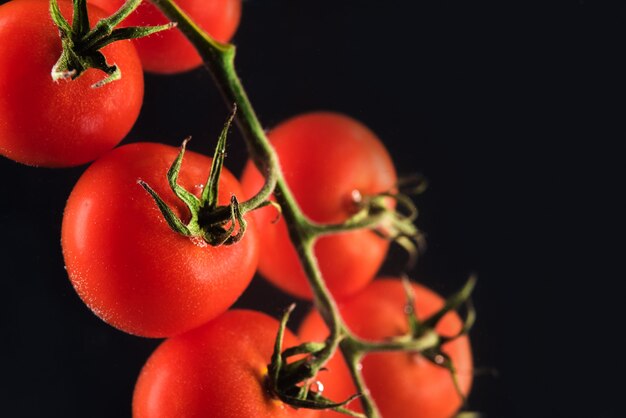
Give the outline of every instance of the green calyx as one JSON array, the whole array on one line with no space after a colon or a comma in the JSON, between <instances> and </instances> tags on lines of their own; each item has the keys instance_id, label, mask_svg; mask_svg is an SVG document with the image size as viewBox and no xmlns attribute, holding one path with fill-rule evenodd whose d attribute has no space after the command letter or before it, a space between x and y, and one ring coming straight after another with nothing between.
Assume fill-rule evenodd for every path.
<instances>
[{"instance_id":1,"label":"green calyx","mask_svg":"<svg viewBox=\"0 0 626 418\"><path fill-rule=\"evenodd\" d=\"M170 187L174 193L187 207L190 213L190 220L185 224L163 200L146 182L139 179L138 183L151 195L171 229L184 236L199 238L211 246L230 245L240 241L243 237L247 224L244 218L237 198L233 195L228 205L218 206L218 195L219 181L226 153L226 142L228 131L232 123L236 110L233 110L221 133L216 147L208 180L199 198L179 185L177 181L189 137L183 141L178 155L168 171L167 176Z\"/></svg>"},{"instance_id":2,"label":"green calyx","mask_svg":"<svg viewBox=\"0 0 626 418\"><path fill-rule=\"evenodd\" d=\"M283 337L290 314L295 309L295 304L291 304L285 312L281 320L275 343L272 359L268 367L268 374L266 381L267 388L272 395L287 404L295 408L322 409L328 409L358 417L364 416L348 410L344 406L361 395L354 395L342 402L335 402L322 396L323 388L314 378L322 368L325 361L317 356L326 348L326 343L316 342L309 342L283 350ZM296 360L289 360L295 356L301 356Z\"/></svg>"},{"instance_id":3,"label":"green calyx","mask_svg":"<svg viewBox=\"0 0 626 418\"><path fill-rule=\"evenodd\" d=\"M419 354L432 363L449 371L458 394L465 401L465 396L459 385L455 366L451 358L442 348L445 344L469 333L476 319L476 313L470 298L476 283L476 276L472 275L460 290L446 299L444 306L424 320L417 319L415 308L415 298L408 279L404 277L403 282L407 299L405 310L409 327L407 334L397 338L393 341L406 343L409 347L412 341L418 341L429 335L435 339L436 343L422 350L416 350ZM464 303L467 313L461 328L454 336L442 336L437 333L435 328L445 315L452 311L458 310Z\"/></svg>"},{"instance_id":4,"label":"green calyx","mask_svg":"<svg viewBox=\"0 0 626 418\"><path fill-rule=\"evenodd\" d=\"M97 22L93 29L90 29L87 8L87 0L73 0L73 19L71 25L62 15L56 0L50 0L50 14L59 31L62 43L62 53L52 69L51 74L53 81L75 79L85 72L89 68L99 69L107 74L105 78L91 86L97 88L121 78L122 74L120 68L113 64L109 65L104 55L100 52L101 48L116 41L139 38L174 27L176 23L150 27L131 27L115 29L116 27L138 7L142 0L129 0L114 14Z\"/></svg>"},{"instance_id":5,"label":"green calyx","mask_svg":"<svg viewBox=\"0 0 626 418\"><path fill-rule=\"evenodd\" d=\"M402 270L409 270L415 265L418 256L425 250L426 244L424 235L414 224L419 212L409 195L422 193L426 187L426 180L420 176L415 176L410 178L399 180L394 189L371 195L362 195L358 190L354 190L351 195L351 216L344 222L336 224L312 224L311 228L313 236L344 232L360 229L368 229L382 238L400 245L408 253L408 259Z\"/></svg>"},{"instance_id":6,"label":"green calyx","mask_svg":"<svg viewBox=\"0 0 626 418\"><path fill-rule=\"evenodd\" d=\"M419 255L425 250L426 244L424 236L414 223L418 216L418 210L410 197L411 194L420 194L426 189L426 180L421 177L406 179L401 179L396 186L396 190L383 192L372 196L362 196L356 190L353 194L353 202L356 212L348 221L348 223L366 223L370 220L377 220L369 228L380 237L400 245L408 255L408 259L404 268L408 270L414 266ZM390 201L395 201L395 207L390 205Z\"/></svg>"}]
</instances>

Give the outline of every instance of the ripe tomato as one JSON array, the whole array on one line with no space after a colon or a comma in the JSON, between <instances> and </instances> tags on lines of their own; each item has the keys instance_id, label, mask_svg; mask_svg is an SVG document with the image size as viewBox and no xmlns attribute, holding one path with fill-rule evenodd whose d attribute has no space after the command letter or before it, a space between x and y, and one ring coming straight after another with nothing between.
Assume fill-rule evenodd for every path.
<instances>
[{"instance_id":1,"label":"ripe tomato","mask_svg":"<svg viewBox=\"0 0 626 418\"><path fill-rule=\"evenodd\" d=\"M62 247L69 278L83 301L104 321L128 333L151 337L166 337L189 330L224 312L239 296L248 285L256 269L258 257L258 243L254 224L250 222L244 238L235 245L212 247L172 232L151 196L136 183L138 179L145 180L184 221L189 213L169 188L166 173L179 151L175 148L155 143L136 143L117 148L96 161L86 170L73 189L64 212L62 228ZM199 194L210 169L212 159L192 152L186 152L178 184ZM232 194L241 195L240 186L234 176L224 168L220 181L218 203L228 204Z\"/></svg>"},{"instance_id":2,"label":"ripe tomato","mask_svg":"<svg viewBox=\"0 0 626 418\"><path fill-rule=\"evenodd\" d=\"M418 354L406 352L369 353L363 360L362 372L367 385L383 417L402 418L449 418L460 408L462 400L455 388L449 371L430 362ZM369 340L379 340L407 333L407 321L403 308L407 301L402 283L396 279L377 279L357 295L340 303L340 310L348 326L357 336ZM324 396L333 400L343 400L356 392L347 367L340 353L336 354L327 365L328 371L320 373L318 377L324 385ZM463 393L468 394L472 380L472 360L470 342L465 335L446 344L443 349L451 358L457 370L458 380ZM423 286L413 283L412 287L415 294L415 307L418 318L424 319L443 306L442 298ZM328 336L328 330L317 312L312 312L305 319L301 326L299 334L303 341L322 341ZM439 323L436 329L440 335L452 336L462 328L461 320L456 313L450 312ZM324 412L321 417L338 418L343 415L332 412ZM359 401L352 401L350 409L361 411Z\"/></svg>"},{"instance_id":3,"label":"ripe tomato","mask_svg":"<svg viewBox=\"0 0 626 418\"><path fill-rule=\"evenodd\" d=\"M270 397L264 382L278 328L278 321L260 312L233 309L205 325L182 335L170 339L161 344L151 356L143 368L136 384L133 399L133 418L140 418L209 418L240 418L244 417L265 418L313 418L319 415L319 411L308 409L296 409ZM284 348L297 345L299 341L287 330L284 337Z\"/></svg>"},{"instance_id":4,"label":"ripe tomato","mask_svg":"<svg viewBox=\"0 0 626 418\"><path fill-rule=\"evenodd\" d=\"M144 69L151 72L165 74L178 73L193 69L201 65L202 59L193 46L178 29L172 29L143 38L134 40L142 62ZM241 0L177 0L176 4L191 17L196 24L218 41L227 42L232 38L239 24L241 12ZM153 26L165 24L170 21L155 6L146 0L122 23L122 26ZM115 12L127 0L87 0L92 3L111 13Z\"/></svg>"},{"instance_id":5,"label":"ripe tomato","mask_svg":"<svg viewBox=\"0 0 626 418\"><path fill-rule=\"evenodd\" d=\"M276 151L287 182L304 213L314 221L324 223L336 223L344 221L353 214L353 194L356 190L362 195L371 195L392 189L396 182L396 173L389 154L375 134L359 122L345 115L327 112L320 112L301 115L286 121L270 131L269 138ZM316 241L315 250L321 270L328 287L335 297L340 298L352 294L365 286L375 275L383 261L389 245L387 241L365 229L351 232L325 236ZM267 207L253 212L262 242L259 269L263 276L283 290L298 297L311 298L311 292L295 250L290 241L284 220L275 221L277 216L275 208ZM250 161L243 172L242 187L248 197L255 195L265 180Z\"/></svg>"},{"instance_id":6,"label":"ripe tomato","mask_svg":"<svg viewBox=\"0 0 626 418\"><path fill-rule=\"evenodd\" d=\"M78 165L95 159L119 143L131 129L138 116L143 99L143 74L138 56L132 44L126 41L116 42L102 49L109 63L116 63L122 71L122 79L94 89L90 86L106 77L102 71L90 69L74 81L52 82L51 70L61 54L61 42L58 31L49 15L49 3L41 0L15 0L0 6L0 154L19 162L30 165L52 167L62 167ZM72 15L72 3L61 0L58 4L67 19ZM89 15L92 23L104 16L102 11L95 7L89 7Z\"/></svg>"}]
</instances>

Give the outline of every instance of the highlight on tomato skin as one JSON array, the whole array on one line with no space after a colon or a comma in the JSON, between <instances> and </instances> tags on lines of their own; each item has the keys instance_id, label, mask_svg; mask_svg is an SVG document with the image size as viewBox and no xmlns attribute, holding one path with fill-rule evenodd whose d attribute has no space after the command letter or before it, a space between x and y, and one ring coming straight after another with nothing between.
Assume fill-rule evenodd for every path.
<instances>
[{"instance_id":1,"label":"highlight on tomato skin","mask_svg":"<svg viewBox=\"0 0 626 418\"><path fill-rule=\"evenodd\" d=\"M173 74L188 71L198 67L202 64L202 59L196 50L179 29L174 28L163 32L133 41L139 53L143 67L146 71L163 74ZM241 0L176 0L176 4L197 24L217 41L224 43L229 42L236 32L241 16ZM155 26L165 24L169 22L159 9L148 1L144 0L134 12L120 26ZM112 14L124 4L125 0L87 0Z\"/></svg>"},{"instance_id":2,"label":"highlight on tomato skin","mask_svg":"<svg viewBox=\"0 0 626 418\"><path fill-rule=\"evenodd\" d=\"M133 143L115 149L92 164L82 175L69 196L63 218L61 243L69 279L80 297L91 310L107 323L125 332L146 337L166 337L182 333L202 324L226 311L248 286L255 272L258 261L258 242L254 221L249 218L247 230L241 241L229 246L210 246L199 240L179 235L170 228L152 197L138 183L139 178L148 183L183 221L189 216L187 208L174 195L168 183L167 172L179 152L178 148L154 143ZM189 151L184 156L177 184L199 196L211 167L211 158ZM239 181L224 167L219 182L218 204L223 205L230 203L231 195L242 196Z\"/></svg>"},{"instance_id":3,"label":"highlight on tomato skin","mask_svg":"<svg viewBox=\"0 0 626 418\"><path fill-rule=\"evenodd\" d=\"M366 383L383 417L404 418L451 418L462 405L462 400L454 385L449 371L430 362L418 354L409 352L389 352L385 353L370 353L363 359L362 372ZM406 294L401 280L394 278L378 278L359 293L339 303L339 309L348 327L360 338L375 341L401 335L407 332L408 327L404 307L406 303ZM318 378L324 385L324 395L331 399L345 399L356 392L351 376L341 355L338 351L327 365L327 371L318 374ZM473 378L473 362L469 338L464 335L444 345L442 350L450 356L457 371L458 380L464 395L469 393ZM411 283L415 298L415 308L418 318L424 319L443 306L444 300L439 295L419 284ZM298 334L303 341L323 341L328 335L328 330L317 311L312 311L303 321ZM462 328L462 321L455 312L449 312L439 323L435 330L441 335L454 336ZM321 418L338 418L346 415L330 411L323 411ZM350 404L350 409L361 411L360 403L356 400Z\"/></svg>"},{"instance_id":4,"label":"highlight on tomato skin","mask_svg":"<svg viewBox=\"0 0 626 418\"><path fill-rule=\"evenodd\" d=\"M132 402L133 418L241 418L245 417L264 418L317 418L320 411L305 408L296 409L270 396L264 382L278 329L278 321L263 313L247 310L231 310L208 323L187 333L168 339L158 347L145 364L136 383ZM287 330L284 337L285 348L299 344L299 340Z\"/></svg>"},{"instance_id":5,"label":"highlight on tomato skin","mask_svg":"<svg viewBox=\"0 0 626 418\"><path fill-rule=\"evenodd\" d=\"M58 29L50 17L49 2L40 0L14 0L0 5L0 154L23 164L45 167L67 167L80 165L94 160L114 147L128 134L137 119L143 102L144 84L142 67L134 46L129 41L115 42L103 48L102 52L109 63L115 63L122 71L122 78L99 88L90 87L107 76L102 71L90 69L73 81L54 82L51 77L51 70L61 55L61 42ZM89 17L92 25L106 15L99 7L89 6ZM71 21L72 1L58 0L63 15Z\"/></svg>"},{"instance_id":6,"label":"highlight on tomato skin","mask_svg":"<svg viewBox=\"0 0 626 418\"><path fill-rule=\"evenodd\" d=\"M360 122L348 116L338 113L320 111L298 115L281 123L269 131L268 137L276 152L287 183L304 214L314 221L322 223L341 223L354 214L354 196L357 191L362 197L392 190L396 186L397 176L392 160L379 138L368 128ZM368 230L356 230L322 237L316 242L314 250L325 282L334 297L340 299L359 291L373 279L387 254L389 242ZM261 275L283 291L300 298L312 299L309 285L294 248L290 241L285 220L277 218L276 209L270 206L251 212L257 223L261 243L261 255L259 269ZM241 177L242 186L247 197L254 195L263 185L264 179L252 162L248 162Z\"/></svg>"}]
</instances>

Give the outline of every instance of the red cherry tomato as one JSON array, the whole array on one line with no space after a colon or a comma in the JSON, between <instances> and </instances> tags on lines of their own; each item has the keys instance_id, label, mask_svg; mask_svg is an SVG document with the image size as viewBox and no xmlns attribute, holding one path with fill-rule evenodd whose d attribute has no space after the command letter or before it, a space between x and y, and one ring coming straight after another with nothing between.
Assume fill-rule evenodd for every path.
<instances>
[{"instance_id":1,"label":"red cherry tomato","mask_svg":"<svg viewBox=\"0 0 626 418\"><path fill-rule=\"evenodd\" d=\"M151 72L167 74L183 72L201 66L202 59L193 46L178 29L172 29L143 38L134 41L140 56L144 69ZM241 0L177 0L176 4L191 17L196 24L218 41L226 43L232 38L239 24L241 12ZM165 24L170 21L154 5L146 0L123 22L121 26L153 26ZM124 4L125 0L87 0L112 14Z\"/></svg>"},{"instance_id":2,"label":"red cherry tomato","mask_svg":"<svg viewBox=\"0 0 626 418\"><path fill-rule=\"evenodd\" d=\"M78 165L95 159L119 143L131 129L139 114L143 99L143 74L140 62L134 47L130 42L116 42L102 49L108 62L117 64L122 73L122 79L97 88L90 87L107 76L102 72L91 68L74 81L52 82L51 70L61 54L61 42L58 31L49 14L49 2L39 0L15 0L0 6L0 154L19 162L30 165L52 167L62 167ZM72 2L59 1L59 5L66 19L72 15ZM89 7L89 14L92 24L105 15L97 7Z\"/></svg>"},{"instance_id":3,"label":"red cherry tomato","mask_svg":"<svg viewBox=\"0 0 626 418\"><path fill-rule=\"evenodd\" d=\"M235 310L227 312L205 325L182 335L170 339L161 344L151 356L143 368L136 384L133 400L133 418L241 418L245 417L264 418L313 418L319 416L319 411L308 409L295 409L270 396L265 386L265 380L278 328L278 322L269 316L255 311ZM284 337L285 348L299 344L297 338L287 330Z\"/></svg>"},{"instance_id":4,"label":"red cherry tomato","mask_svg":"<svg viewBox=\"0 0 626 418\"><path fill-rule=\"evenodd\" d=\"M183 220L188 216L187 210L175 196L169 187L165 174L179 151L175 148L155 143L136 143L117 148L92 164L77 182L67 202L62 224L62 247L69 278L83 301L104 321L128 333L151 337L166 337L189 330L224 312L239 296L248 285L256 269L258 257L258 243L254 224L250 222L244 238L235 245L212 247L172 232L151 196L136 181L144 179ZM199 193L210 171L211 159L192 152L186 152L178 182L188 190ZM219 204L228 204L232 194L241 195L239 183L225 168L220 179Z\"/></svg>"},{"instance_id":5,"label":"red cherry tomato","mask_svg":"<svg viewBox=\"0 0 626 418\"><path fill-rule=\"evenodd\" d=\"M276 151L287 182L303 212L312 220L323 223L334 223L343 222L353 214L353 193L357 192L362 195L372 195L393 189L396 182L396 173L389 154L375 134L361 123L345 115L327 112L320 112L301 115L286 121L270 131L269 138ZM354 293L371 281L380 267L388 250L388 242L367 229L327 236L319 239L315 246L315 253L327 285L335 297L341 298ZM275 208L267 207L253 212L262 242L259 269L262 275L279 288L298 297L311 298L311 292L294 248L290 242L284 220L275 221L277 216ZM255 195L265 181L253 164L249 162L242 175L242 186L248 197Z\"/></svg>"},{"instance_id":6,"label":"red cherry tomato","mask_svg":"<svg viewBox=\"0 0 626 418\"><path fill-rule=\"evenodd\" d=\"M362 371L366 383L383 417L402 418L450 418L461 406L462 400L454 386L450 371L433 364L418 354L406 352L369 353L363 360ZM406 296L401 282L396 279L377 279L357 295L340 303L340 311L348 327L358 336L367 340L381 340L407 333L407 321L404 311ZM347 367L340 353L336 354L327 365L328 371L319 373L318 378L324 385L324 396L333 400L343 400L356 393ZM463 393L467 394L471 387L473 366L470 343L465 335L446 344L443 349L451 358L458 372L458 380ZM432 291L413 282L412 286L415 296L415 307L418 318L424 319L443 306L443 299ZM317 312L312 312L305 319L301 326L299 334L303 341L322 341L328 336L328 330ZM439 323L435 330L441 335L454 336L463 326L457 313L449 312ZM325 418L338 418L344 415L328 411L321 415ZM356 400L349 405L352 410L361 411L360 402Z\"/></svg>"}]
</instances>

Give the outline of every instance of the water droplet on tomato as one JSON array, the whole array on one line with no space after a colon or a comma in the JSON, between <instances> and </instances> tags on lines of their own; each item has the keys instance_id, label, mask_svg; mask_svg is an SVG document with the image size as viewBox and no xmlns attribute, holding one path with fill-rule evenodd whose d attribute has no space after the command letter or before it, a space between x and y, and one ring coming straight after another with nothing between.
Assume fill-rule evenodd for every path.
<instances>
[{"instance_id":1,"label":"water droplet on tomato","mask_svg":"<svg viewBox=\"0 0 626 418\"><path fill-rule=\"evenodd\" d=\"M363 196L359 190L353 189L348 196L344 197L342 204L343 208L348 214L352 215L356 213L361 209L363 201Z\"/></svg>"},{"instance_id":2,"label":"water droplet on tomato","mask_svg":"<svg viewBox=\"0 0 626 418\"><path fill-rule=\"evenodd\" d=\"M323 395L322 394L324 390L324 386L322 382L320 381L315 381L314 383L315 387L314 391L319 395Z\"/></svg>"},{"instance_id":3,"label":"water droplet on tomato","mask_svg":"<svg viewBox=\"0 0 626 418\"><path fill-rule=\"evenodd\" d=\"M189 238L192 243L197 246L201 248L204 248L208 246L208 244L202 239L203 238L198 236L194 236Z\"/></svg>"},{"instance_id":4,"label":"water droplet on tomato","mask_svg":"<svg viewBox=\"0 0 626 418\"><path fill-rule=\"evenodd\" d=\"M355 204L359 204L362 202L363 198L363 197L360 191L356 189L354 189L353 191L352 189L351 196L352 200Z\"/></svg>"}]
</instances>

